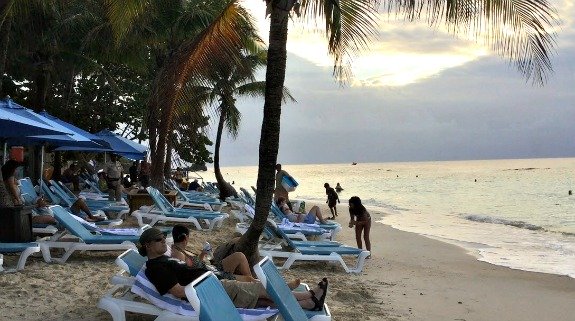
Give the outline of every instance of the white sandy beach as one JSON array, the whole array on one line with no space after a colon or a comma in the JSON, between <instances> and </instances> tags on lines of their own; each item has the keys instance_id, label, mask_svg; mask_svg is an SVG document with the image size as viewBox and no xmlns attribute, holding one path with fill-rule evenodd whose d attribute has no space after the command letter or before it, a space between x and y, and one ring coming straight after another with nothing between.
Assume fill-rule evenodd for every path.
<instances>
[{"instance_id":1,"label":"white sandy beach","mask_svg":"<svg viewBox=\"0 0 575 321\"><path fill-rule=\"evenodd\" d=\"M372 226L372 259L367 261L364 272L358 275L347 274L338 266L327 266L323 263L297 263L285 274L287 278L300 277L306 283L316 282L324 275L330 279L327 301L333 315L333 320L343 321L362 320L420 320L433 321L456 320L475 320L538 321L542 320L573 321L575 314L575 280L569 277L513 270L478 261L457 247L414 234L400 231L379 223ZM39 257L30 257L26 269L18 273L0 274L0 320L112 320L107 312L96 308L97 301L110 286L109 279L118 269L112 261L120 252L88 252L74 254L66 264L47 264ZM227 241L236 221L230 218L221 230L212 233L195 231L197 250L206 239L215 246ZM339 240L351 245L356 244L352 229L345 228L339 235ZM347 207L340 205L339 222L345 226L348 220ZM126 320L153 320L153 317L130 314ZM5 256L5 263L11 264L15 257ZM381 213L371 213L375 220L381 219ZM321 204L322 209L325 213L328 208Z\"/></svg>"}]
</instances>

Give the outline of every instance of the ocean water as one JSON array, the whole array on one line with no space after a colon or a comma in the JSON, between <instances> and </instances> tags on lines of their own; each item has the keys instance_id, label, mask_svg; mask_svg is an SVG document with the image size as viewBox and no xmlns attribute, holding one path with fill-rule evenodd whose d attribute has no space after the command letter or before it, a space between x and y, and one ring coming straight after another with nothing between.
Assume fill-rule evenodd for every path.
<instances>
[{"instance_id":1,"label":"ocean water","mask_svg":"<svg viewBox=\"0 0 575 321\"><path fill-rule=\"evenodd\" d=\"M352 196L359 196L368 209L385 213L381 222L401 230L413 232L462 247L482 261L516 269L571 276L575 278L575 195L569 195L569 190L575 191L575 158L563 159L535 159L435 162L347 164L294 165L284 164L283 168L299 182L298 188L290 194L290 199L301 199L316 202L325 202L325 181L334 186L338 181L344 189L339 195L342 203L338 208L341 214L347 215L347 200ZM229 167L221 169L228 181L234 181L234 186L248 188L256 185L257 166ZM206 174L205 180L216 181Z\"/></svg>"}]
</instances>

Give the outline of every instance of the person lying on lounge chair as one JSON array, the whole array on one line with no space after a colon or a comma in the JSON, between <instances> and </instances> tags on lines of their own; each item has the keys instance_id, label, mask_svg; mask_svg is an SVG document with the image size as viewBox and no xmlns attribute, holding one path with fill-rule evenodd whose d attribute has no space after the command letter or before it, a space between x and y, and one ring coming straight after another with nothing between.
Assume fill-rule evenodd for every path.
<instances>
[{"instance_id":1,"label":"person lying on lounge chair","mask_svg":"<svg viewBox=\"0 0 575 321\"><path fill-rule=\"evenodd\" d=\"M184 287L209 270L202 268L188 266L185 262L166 256L167 247L165 235L158 228L151 228L144 231L139 239L139 250L140 254L147 257L145 275L156 288L161 295L169 293L179 298L186 298ZM269 306L273 304L261 282L245 282L223 279L219 281L237 308L249 308ZM328 278L323 278L314 289L306 292L291 292L302 308L310 310L322 310L325 299L328 285Z\"/></svg>"},{"instance_id":2,"label":"person lying on lounge chair","mask_svg":"<svg viewBox=\"0 0 575 321\"><path fill-rule=\"evenodd\" d=\"M288 218L290 222L302 223L313 224L316 222L316 217L320 222L322 224L327 224L327 221L323 219L320 208L317 206L313 206L307 214L294 212L290 209L284 197L279 197L276 203L284 215Z\"/></svg>"},{"instance_id":3,"label":"person lying on lounge chair","mask_svg":"<svg viewBox=\"0 0 575 321\"><path fill-rule=\"evenodd\" d=\"M255 281L255 278L252 276L248 261L244 254L241 252L235 252L218 262L211 260L209 261L217 271L213 271L219 278L249 282ZM186 250L186 247L190 238L190 229L184 225L176 224L172 230L172 236L174 240L174 243L171 247L171 257L185 262L189 267L209 268L204 261L204 260L208 254L206 251L202 251L199 255L194 254Z\"/></svg>"},{"instance_id":4,"label":"person lying on lounge chair","mask_svg":"<svg viewBox=\"0 0 575 321\"><path fill-rule=\"evenodd\" d=\"M37 198L35 203L35 207L32 211L32 223L37 224L46 224L55 225L58 223L47 207L51 204L41 196Z\"/></svg>"},{"instance_id":5,"label":"person lying on lounge chair","mask_svg":"<svg viewBox=\"0 0 575 321\"><path fill-rule=\"evenodd\" d=\"M77 198L69 209L71 213L80 217L90 222L96 222L101 221L106 219L105 217L95 216L92 213L86 202L83 198ZM44 184L49 187L51 186L50 182L44 180ZM48 207L48 205L56 205L46 202Z\"/></svg>"}]
</instances>

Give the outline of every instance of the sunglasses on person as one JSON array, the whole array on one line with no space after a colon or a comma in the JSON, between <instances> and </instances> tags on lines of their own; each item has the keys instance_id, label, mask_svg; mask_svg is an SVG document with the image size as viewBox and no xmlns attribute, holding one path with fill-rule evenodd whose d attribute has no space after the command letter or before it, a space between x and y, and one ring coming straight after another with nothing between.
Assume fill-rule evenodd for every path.
<instances>
[{"instance_id":1,"label":"sunglasses on person","mask_svg":"<svg viewBox=\"0 0 575 321\"><path fill-rule=\"evenodd\" d=\"M163 235L161 236L160 236L152 240L154 242L161 242L165 240L167 238Z\"/></svg>"}]
</instances>

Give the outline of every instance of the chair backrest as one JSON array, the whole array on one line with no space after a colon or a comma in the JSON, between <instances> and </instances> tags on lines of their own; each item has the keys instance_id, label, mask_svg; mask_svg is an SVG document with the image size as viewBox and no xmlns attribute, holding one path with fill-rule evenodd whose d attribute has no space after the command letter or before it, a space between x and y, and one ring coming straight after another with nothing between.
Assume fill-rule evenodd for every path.
<instances>
[{"instance_id":1,"label":"chair backrest","mask_svg":"<svg viewBox=\"0 0 575 321\"><path fill-rule=\"evenodd\" d=\"M116 260L116 264L122 268L125 271L129 272L130 276L136 276L141 269L144 265L147 259L146 257L142 256L136 251L130 248L120 255Z\"/></svg>"},{"instance_id":2,"label":"chair backrest","mask_svg":"<svg viewBox=\"0 0 575 321\"><path fill-rule=\"evenodd\" d=\"M102 192L99 188L97 184L98 183L93 182L91 179L87 178L83 180L85 181L84 182L89 185L91 190L92 190L96 193L103 195L107 195L107 193Z\"/></svg>"},{"instance_id":3,"label":"chair backrest","mask_svg":"<svg viewBox=\"0 0 575 321\"><path fill-rule=\"evenodd\" d=\"M63 191L70 197L75 198L77 198L77 195L72 192L65 184L60 181L55 181L57 186Z\"/></svg>"},{"instance_id":4,"label":"chair backrest","mask_svg":"<svg viewBox=\"0 0 575 321\"><path fill-rule=\"evenodd\" d=\"M68 202L73 202L75 201L77 197L72 193L72 195L69 195L66 191L60 184L60 183L54 180L49 181L54 191L61 199L65 199Z\"/></svg>"},{"instance_id":5,"label":"chair backrest","mask_svg":"<svg viewBox=\"0 0 575 321\"><path fill-rule=\"evenodd\" d=\"M17 181L23 198L26 205L33 205L36 200L38 197L38 195L30 179L28 178L24 178Z\"/></svg>"},{"instance_id":6,"label":"chair backrest","mask_svg":"<svg viewBox=\"0 0 575 321\"><path fill-rule=\"evenodd\" d=\"M268 219L265 224L264 229L267 229L265 234L271 234L275 236L284 240L288 245L294 249L298 248L297 247L293 242L291 238L288 237L286 233L281 230L273 220L269 219Z\"/></svg>"},{"instance_id":7,"label":"chair backrest","mask_svg":"<svg viewBox=\"0 0 575 321\"><path fill-rule=\"evenodd\" d=\"M61 224L71 233L80 238L86 242L94 237L87 228L83 226L80 222L76 220L71 216L72 214L62 207L58 205L54 205L49 207L57 221Z\"/></svg>"},{"instance_id":8,"label":"chair backrest","mask_svg":"<svg viewBox=\"0 0 575 321\"><path fill-rule=\"evenodd\" d=\"M172 204L166 199L164 195L163 195L156 189L150 186L146 188L149 194L152 198L157 207L163 212L166 213L174 212L175 210Z\"/></svg>"},{"instance_id":9,"label":"chair backrest","mask_svg":"<svg viewBox=\"0 0 575 321\"><path fill-rule=\"evenodd\" d=\"M282 220L287 217L277 205L275 202L272 202L272 203L270 208L273 215L281 221Z\"/></svg>"},{"instance_id":10,"label":"chair backrest","mask_svg":"<svg viewBox=\"0 0 575 321\"><path fill-rule=\"evenodd\" d=\"M253 197L251 195L245 188L241 187L240 186L240 190L243 194L245 200L251 205L255 205L255 201Z\"/></svg>"},{"instance_id":11,"label":"chair backrest","mask_svg":"<svg viewBox=\"0 0 575 321\"><path fill-rule=\"evenodd\" d=\"M51 203L54 204L65 205L63 206L69 207L72 205L67 198L63 199L56 195L52 190L46 183L42 183L41 186L42 190L46 195Z\"/></svg>"},{"instance_id":12,"label":"chair backrest","mask_svg":"<svg viewBox=\"0 0 575 321\"><path fill-rule=\"evenodd\" d=\"M223 320L230 321L242 321L242 318L230 298L227 294L221 283L212 272L207 272L192 282L191 286L187 286L185 290L188 300L195 310L199 312L199 317L200 321L219 321Z\"/></svg>"},{"instance_id":13,"label":"chair backrest","mask_svg":"<svg viewBox=\"0 0 575 321\"><path fill-rule=\"evenodd\" d=\"M306 314L297 301L283 278L269 257L266 257L254 266L254 271L269 295L276 305L285 321L299 321L308 320Z\"/></svg>"}]
</instances>

